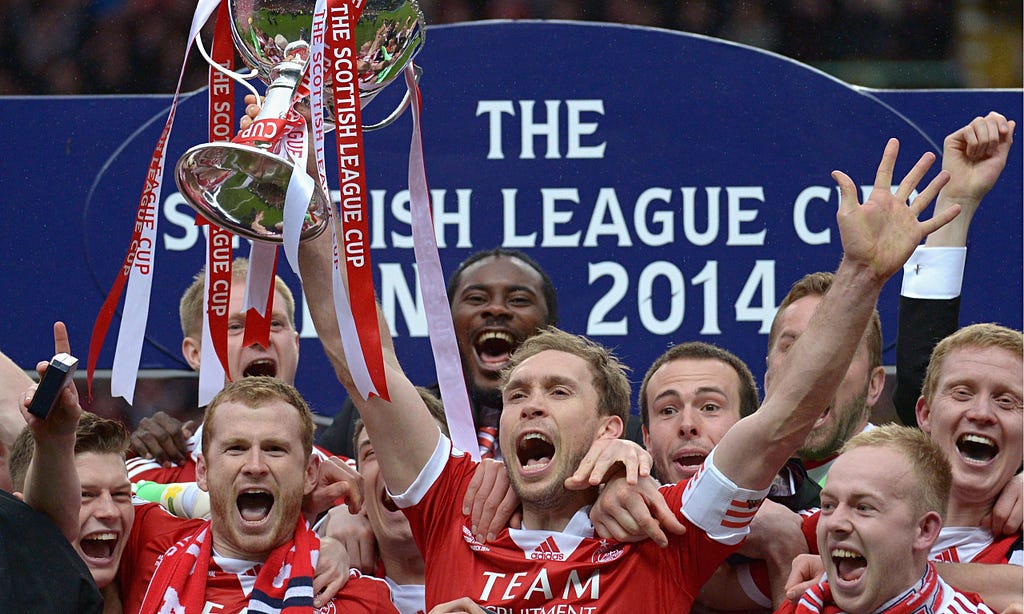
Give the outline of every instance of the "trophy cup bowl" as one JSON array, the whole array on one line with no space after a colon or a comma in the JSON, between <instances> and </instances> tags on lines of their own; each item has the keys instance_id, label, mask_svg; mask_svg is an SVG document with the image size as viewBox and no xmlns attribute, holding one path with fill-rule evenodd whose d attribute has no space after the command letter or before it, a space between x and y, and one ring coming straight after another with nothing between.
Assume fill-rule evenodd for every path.
<instances>
[{"instance_id":1,"label":"trophy cup bowl","mask_svg":"<svg viewBox=\"0 0 1024 614\"><path fill-rule=\"evenodd\" d=\"M424 43L424 19L416 0L368 0L355 29L359 71L360 101L363 108L385 87L398 77ZM232 35L243 62L269 84L271 70L285 59L288 46L297 41L310 42L315 0L230 0ZM329 130L333 127L334 113L331 72L325 69L324 105L328 112L324 122ZM299 103L308 105L308 98Z\"/></svg>"},{"instance_id":2,"label":"trophy cup bowl","mask_svg":"<svg viewBox=\"0 0 1024 614\"><path fill-rule=\"evenodd\" d=\"M174 178L184 198L199 213L217 225L252 240L281 243L285 197L291 174L295 169L291 161L271 151L272 143L250 145L223 142L198 145L188 150L177 162ZM269 86L258 119L268 117L282 118L289 112L292 96L306 69L315 3L311 0L231 0L229 5L234 43L243 61ZM422 46L424 38L423 16L415 0L369 0L355 28L360 103L363 108L385 87L401 74ZM300 235L301 240L315 237L326 228L330 203L320 189L315 188ZM333 128L334 109L331 70L324 70L325 128ZM296 105L308 115L309 100L307 96ZM388 124L401 113L401 107L379 126Z\"/></svg>"}]
</instances>

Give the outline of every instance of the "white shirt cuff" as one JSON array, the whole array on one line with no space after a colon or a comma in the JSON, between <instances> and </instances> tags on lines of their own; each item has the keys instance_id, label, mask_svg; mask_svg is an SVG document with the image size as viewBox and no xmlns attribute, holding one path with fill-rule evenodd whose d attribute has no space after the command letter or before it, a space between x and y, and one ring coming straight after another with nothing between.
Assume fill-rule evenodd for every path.
<instances>
[{"instance_id":1,"label":"white shirt cuff","mask_svg":"<svg viewBox=\"0 0 1024 614\"><path fill-rule=\"evenodd\" d=\"M904 272L901 295L909 298L938 300L955 298L960 296L967 251L966 247L931 247L919 246L914 252L904 266Z\"/></svg>"}]
</instances>

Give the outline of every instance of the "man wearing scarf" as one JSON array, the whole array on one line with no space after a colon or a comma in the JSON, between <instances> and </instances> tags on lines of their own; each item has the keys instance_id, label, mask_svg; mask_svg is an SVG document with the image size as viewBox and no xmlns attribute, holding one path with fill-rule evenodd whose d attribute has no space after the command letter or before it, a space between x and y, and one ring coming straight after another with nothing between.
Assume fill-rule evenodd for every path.
<instances>
[{"instance_id":1,"label":"man wearing scarf","mask_svg":"<svg viewBox=\"0 0 1024 614\"><path fill-rule=\"evenodd\" d=\"M231 383L207 406L202 454L196 467L199 486L211 494L211 520L181 536L159 559L139 612L172 612L187 614L205 612L272 612L293 613L318 611L373 612L395 612L385 583L356 574L329 603L315 603L312 579L320 542L301 514L302 499L317 487L319 457L312 453L313 424L310 409L293 386L270 377L252 377Z\"/></svg>"},{"instance_id":2,"label":"man wearing scarf","mask_svg":"<svg viewBox=\"0 0 1024 614\"><path fill-rule=\"evenodd\" d=\"M924 433L909 427L887 425L857 435L848 442L830 470L828 480L821 494L822 511L816 534L826 574L818 584L807 590L796 604L787 601L777 612L781 614L809 614L845 612L853 614L909 614L913 612L932 614L987 614L992 612L976 595L963 593L943 581L928 560L930 550L939 536L952 482L951 468L943 452Z\"/></svg>"}]
</instances>

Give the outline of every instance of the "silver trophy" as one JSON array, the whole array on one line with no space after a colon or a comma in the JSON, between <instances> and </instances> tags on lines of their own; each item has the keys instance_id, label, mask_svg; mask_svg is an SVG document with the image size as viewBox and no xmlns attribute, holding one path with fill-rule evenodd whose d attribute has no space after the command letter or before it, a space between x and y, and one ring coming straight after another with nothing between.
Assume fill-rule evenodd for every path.
<instances>
[{"instance_id":1,"label":"silver trophy","mask_svg":"<svg viewBox=\"0 0 1024 614\"><path fill-rule=\"evenodd\" d=\"M226 142L201 144L190 149L177 161L175 179L181 193L196 211L217 225L252 240L281 243L285 197L294 164L271 150L273 143L269 141L252 146ZM284 118L288 113L295 90L302 78L308 61L315 0L229 0L234 45L251 72L246 76L228 72L235 80L256 76L269 85L258 118ZM422 46L424 39L424 21L416 0L368 0L355 29L360 103L363 108L385 87L400 75ZM301 231L301 240L315 237L326 228L329 202L320 189L315 189ZM334 127L333 92L329 67L325 67L324 103L326 130ZM408 95L385 120L362 129L371 130L391 124L408 106ZM296 105L309 107L307 96Z\"/></svg>"}]
</instances>

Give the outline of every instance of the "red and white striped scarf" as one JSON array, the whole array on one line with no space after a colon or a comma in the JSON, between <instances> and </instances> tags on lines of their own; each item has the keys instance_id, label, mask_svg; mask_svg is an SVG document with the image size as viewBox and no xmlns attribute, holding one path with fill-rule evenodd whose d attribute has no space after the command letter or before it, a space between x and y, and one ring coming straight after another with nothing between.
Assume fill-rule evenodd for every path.
<instances>
[{"instance_id":1,"label":"red and white striped scarf","mask_svg":"<svg viewBox=\"0 0 1024 614\"><path fill-rule=\"evenodd\" d=\"M293 540L275 549L261 566L249 599L248 612L291 614L313 612L313 572L320 542L301 515L297 523ZM140 610L140 614L199 614L204 609L209 566L212 558L212 539L210 535L210 524L208 520L196 533L183 539L163 555L155 571Z\"/></svg>"},{"instance_id":2,"label":"red and white striped scarf","mask_svg":"<svg viewBox=\"0 0 1024 614\"><path fill-rule=\"evenodd\" d=\"M983 603L978 595L957 590L944 582L938 575L933 565L930 562L920 581L903 593L884 604L873 614L995 614ZM777 610L775 614L836 614L844 611L834 602L826 577L819 584L805 592L797 604L787 601Z\"/></svg>"},{"instance_id":3,"label":"red and white striped scarf","mask_svg":"<svg viewBox=\"0 0 1024 614\"><path fill-rule=\"evenodd\" d=\"M877 612L887 614L933 614L937 612L943 600L943 590L949 590L948 586L941 582L933 565L929 563L925 572L920 581L903 593L883 605ZM819 584L806 591L795 608L796 614L833 614L844 612L833 600L827 578L823 578Z\"/></svg>"}]
</instances>

